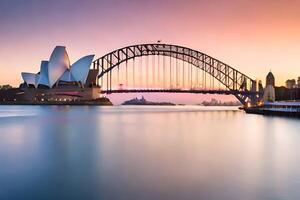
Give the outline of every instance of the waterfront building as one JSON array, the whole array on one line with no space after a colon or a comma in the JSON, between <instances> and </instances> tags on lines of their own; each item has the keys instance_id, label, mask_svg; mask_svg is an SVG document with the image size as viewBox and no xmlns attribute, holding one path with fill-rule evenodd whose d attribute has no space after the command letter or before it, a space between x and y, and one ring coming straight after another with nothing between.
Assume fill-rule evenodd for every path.
<instances>
[{"instance_id":1,"label":"waterfront building","mask_svg":"<svg viewBox=\"0 0 300 200\"><path fill-rule=\"evenodd\" d=\"M275 78L272 72L269 72L266 78L266 86L264 90L264 93L263 98L264 102L271 102L275 101Z\"/></svg>"},{"instance_id":2,"label":"waterfront building","mask_svg":"<svg viewBox=\"0 0 300 200\"><path fill-rule=\"evenodd\" d=\"M91 74L90 68L94 55L85 56L81 58L73 64L71 66L68 55L64 46L56 46L51 55L49 61L41 61L40 70L37 74L33 73L23 72L21 74L24 81L23 87L29 87L40 88L38 87L47 88L56 88L62 85L78 85L83 87L90 84L92 83L87 81L88 76L90 72Z\"/></svg>"},{"instance_id":3,"label":"waterfront building","mask_svg":"<svg viewBox=\"0 0 300 200\"><path fill-rule=\"evenodd\" d=\"M258 83L258 91L261 93L263 93L264 90L263 85L261 80L259 80Z\"/></svg>"},{"instance_id":4,"label":"waterfront building","mask_svg":"<svg viewBox=\"0 0 300 200\"><path fill-rule=\"evenodd\" d=\"M94 100L100 98L100 87L96 85L97 76L99 71L94 69L90 69L91 64L95 55L88 55L81 58L71 65L69 59L65 46L56 46L53 51L48 61L41 61L40 69L38 73L24 72L20 73L24 81L18 89L12 90L4 93L0 95L2 101L12 101L33 103L70 102L78 102Z\"/></svg>"},{"instance_id":5,"label":"waterfront building","mask_svg":"<svg viewBox=\"0 0 300 200\"><path fill-rule=\"evenodd\" d=\"M266 86L270 85L274 87L275 85L275 78L272 72L270 71L266 77Z\"/></svg>"},{"instance_id":6,"label":"waterfront building","mask_svg":"<svg viewBox=\"0 0 300 200\"><path fill-rule=\"evenodd\" d=\"M294 79L290 79L286 81L286 88L291 89L296 88L297 84L296 86L296 80Z\"/></svg>"}]
</instances>

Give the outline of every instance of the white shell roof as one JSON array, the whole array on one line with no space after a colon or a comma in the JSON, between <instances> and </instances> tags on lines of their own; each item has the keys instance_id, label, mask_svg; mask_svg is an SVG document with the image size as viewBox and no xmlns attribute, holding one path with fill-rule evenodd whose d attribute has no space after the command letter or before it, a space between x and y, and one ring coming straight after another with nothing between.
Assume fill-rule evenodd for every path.
<instances>
[{"instance_id":1,"label":"white shell roof","mask_svg":"<svg viewBox=\"0 0 300 200\"><path fill-rule=\"evenodd\" d=\"M25 82L29 85L30 83L30 85L34 85L36 88L37 82L37 75L33 73L22 72L21 75L24 81Z\"/></svg>"},{"instance_id":2,"label":"white shell roof","mask_svg":"<svg viewBox=\"0 0 300 200\"><path fill-rule=\"evenodd\" d=\"M85 84L86 82L89 71L94 55L89 55L81 58L77 61L70 67L70 63L68 55L64 46L56 46L51 55L49 61L41 61L40 72L39 74L29 73L22 73L23 80L28 84L35 85L36 88L39 85L45 85L51 87L53 87L55 83L59 81L72 82L76 81Z\"/></svg>"},{"instance_id":3,"label":"white shell roof","mask_svg":"<svg viewBox=\"0 0 300 200\"><path fill-rule=\"evenodd\" d=\"M94 55L90 55L83 57L74 63L71 67L70 71L72 75L76 81L80 81L83 84L87 83L86 82L87 77L89 72L90 66L94 57Z\"/></svg>"},{"instance_id":4,"label":"white shell roof","mask_svg":"<svg viewBox=\"0 0 300 200\"><path fill-rule=\"evenodd\" d=\"M44 85L49 86L49 82L48 69L48 61L42 61L41 64L40 69L40 73L38 83L38 85Z\"/></svg>"},{"instance_id":5,"label":"white shell roof","mask_svg":"<svg viewBox=\"0 0 300 200\"><path fill-rule=\"evenodd\" d=\"M70 65L69 58L65 49L65 47L61 46L57 46L52 53L49 60L48 69L49 83L49 85L51 88L69 67Z\"/></svg>"},{"instance_id":6,"label":"white shell roof","mask_svg":"<svg viewBox=\"0 0 300 200\"><path fill-rule=\"evenodd\" d=\"M35 77L35 87L37 88L38 87L38 83L40 75L38 74L36 74Z\"/></svg>"},{"instance_id":7,"label":"white shell roof","mask_svg":"<svg viewBox=\"0 0 300 200\"><path fill-rule=\"evenodd\" d=\"M76 81L72 75L70 71L70 70L67 69L64 73L60 78L59 80L61 81L70 82Z\"/></svg>"}]
</instances>

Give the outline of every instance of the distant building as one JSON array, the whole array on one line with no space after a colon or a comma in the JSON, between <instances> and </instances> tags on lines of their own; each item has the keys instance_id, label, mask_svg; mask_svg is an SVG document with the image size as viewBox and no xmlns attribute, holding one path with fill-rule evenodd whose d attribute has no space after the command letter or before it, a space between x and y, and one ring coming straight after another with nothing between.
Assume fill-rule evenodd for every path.
<instances>
[{"instance_id":1,"label":"distant building","mask_svg":"<svg viewBox=\"0 0 300 200\"><path fill-rule=\"evenodd\" d=\"M264 94L263 98L264 102L271 102L275 101L275 78L273 74L271 73L273 72L269 72L266 78L266 86L264 90Z\"/></svg>"},{"instance_id":2,"label":"distant building","mask_svg":"<svg viewBox=\"0 0 300 200\"><path fill-rule=\"evenodd\" d=\"M298 77L297 83L297 87L300 88L300 77Z\"/></svg>"},{"instance_id":3,"label":"distant building","mask_svg":"<svg viewBox=\"0 0 300 200\"><path fill-rule=\"evenodd\" d=\"M260 93L263 93L264 90L263 85L261 80L259 80L258 85L258 89Z\"/></svg>"},{"instance_id":4,"label":"distant building","mask_svg":"<svg viewBox=\"0 0 300 200\"><path fill-rule=\"evenodd\" d=\"M296 88L297 84L296 86L296 80L294 79L290 79L286 81L286 88L291 89ZM298 81L299 83L299 78Z\"/></svg>"},{"instance_id":5,"label":"distant building","mask_svg":"<svg viewBox=\"0 0 300 200\"><path fill-rule=\"evenodd\" d=\"M269 72L266 78L266 86L271 85L271 86L275 86L275 78L272 72Z\"/></svg>"}]
</instances>

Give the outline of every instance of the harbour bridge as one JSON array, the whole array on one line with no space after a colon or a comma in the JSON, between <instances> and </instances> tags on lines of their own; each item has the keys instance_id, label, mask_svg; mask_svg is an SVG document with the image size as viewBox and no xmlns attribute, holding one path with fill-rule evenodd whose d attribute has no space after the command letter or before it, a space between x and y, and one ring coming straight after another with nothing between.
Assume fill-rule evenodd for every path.
<instances>
[{"instance_id":1,"label":"harbour bridge","mask_svg":"<svg viewBox=\"0 0 300 200\"><path fill-rule=\"evenodd\" d=\"M233 95L243 104L252 103L256 103L261 99L262 93L257 90L257 85L256 81L232 67L219 60L212 57L204 53L182 46L167 44L155 43L153 44L142 44L129 46L115 50L93 61L93 69L98 71L97 81L97 85L102 87L102 93L110 94L113 93L133 93L142 92L149 93L153 92L172 93L187 93L220 94Z\"/></svg>"}]
</instances>

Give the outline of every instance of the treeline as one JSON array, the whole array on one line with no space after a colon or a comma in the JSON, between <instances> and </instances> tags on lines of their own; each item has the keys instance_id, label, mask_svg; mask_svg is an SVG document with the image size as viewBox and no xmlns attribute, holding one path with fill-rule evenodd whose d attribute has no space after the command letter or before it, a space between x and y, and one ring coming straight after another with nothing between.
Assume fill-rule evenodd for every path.
<instances>
[{"instance_id":1,"label":"treeline","mask_svg":"<svg viewBox=\"0 0 300 200\"><path fill-rule=\"evenodd\" d=\"M13 88L11 87L13 86L6 84L8 85L0 85L0 90L5 90Z\"/></svg>"}]
</instances>

